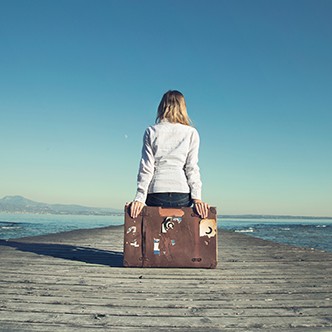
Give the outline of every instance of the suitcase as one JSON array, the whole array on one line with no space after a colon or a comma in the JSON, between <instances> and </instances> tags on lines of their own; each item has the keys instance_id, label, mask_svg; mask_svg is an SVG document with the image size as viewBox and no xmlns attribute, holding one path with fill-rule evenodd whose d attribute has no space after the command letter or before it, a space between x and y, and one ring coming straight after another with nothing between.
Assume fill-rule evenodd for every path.
<instances>
[{"instance_id":1,"label":"suitcase","mask_svg":"<svg viewBox=\"0 0 332 332\"><path fill-rule=\"evenodd\" d=\"M124 245L124 266L131 267L173 267L208 268L215 268L217 264L217 230L216 209L211 207L207 218L202 220L192 207L174 208L151 207L145 206L139 216L133 220L130 216L130 207L126 204L125 210Z\"/></svg>"}]
</instances>

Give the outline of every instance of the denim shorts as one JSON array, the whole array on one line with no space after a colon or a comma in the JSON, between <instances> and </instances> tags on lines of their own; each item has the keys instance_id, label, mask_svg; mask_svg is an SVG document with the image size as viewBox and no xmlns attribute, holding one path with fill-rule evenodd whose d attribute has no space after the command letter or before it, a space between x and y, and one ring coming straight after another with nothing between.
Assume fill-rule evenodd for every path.
<instances>
[{"instance_id":1,"label":"denim shorts","mask_svg":"<svg viewBox=\"0 0 332 332\"><path fill-rule=\"evenodd\" d=\"M189 207L193 204L190 193L153 193L147 195L146 204L148 206L159 206L168 208Z\"/></svg>"}]
</instances>

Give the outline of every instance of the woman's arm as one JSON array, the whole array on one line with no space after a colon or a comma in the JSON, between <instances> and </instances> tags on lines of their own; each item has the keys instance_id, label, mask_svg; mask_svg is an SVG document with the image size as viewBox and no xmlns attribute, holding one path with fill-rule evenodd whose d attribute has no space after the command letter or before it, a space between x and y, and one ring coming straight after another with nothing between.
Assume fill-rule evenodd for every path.
<instances>
[{"instance_id":1,"label":"woman's arm","mask_svg":"<svg viewBox=\"0 0 332 332\"><path fill-rule=\"evenodd\" d=\"M185 170L189 187L191 191L191 197L193 200L196 211L202 218L207 218L208 214L209 205L201 201L201 189L202 185L198 163L199 143L199 134L195 129L191 138L190 147L186 163Z\"/></svg>"},{"instance_id":2,"label":"woman's arm","mask_svg":"<svg viewBox=\"0 0 332 332\"><path fill-rule=\"evenodd\" d=\"M151 143L150 131L148 127L144 134L142 153L137 180L137 190L136 195L134 200L131 204L131 217L134 218L139 214L144 206L146 199L149 186L154 173L154 163L155 161Z\"/></svg>"},{"instance_id":3,"label":"woman's arm","mask_svg":"<svg viewBox=\"0 0 332 332\"><path fill-rule=\"evenodd\" d=\"M202 185L200 176L200 172L198 164L199 141L199 135L195 128L191 137L191 139L187 159L186 158L185 172L187 179L189 187L190 187L191 197L194 201L196 199L201 201L201 189Z\"/></svg>"}]
</instances>

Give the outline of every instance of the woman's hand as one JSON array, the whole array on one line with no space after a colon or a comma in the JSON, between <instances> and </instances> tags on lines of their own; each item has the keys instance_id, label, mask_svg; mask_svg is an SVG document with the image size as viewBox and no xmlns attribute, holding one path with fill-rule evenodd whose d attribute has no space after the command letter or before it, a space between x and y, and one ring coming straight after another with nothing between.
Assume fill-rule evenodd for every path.
<instances>
[{"instance_id":1,"label":"woman's hand","mask_svg":"<svg viewBox=\"0 0 332 332\"><path fill-rule=\"evenodd\" d=\"M208 214L209 206L208 204L201 201L202 200L194 199L194 205L197 212L200 216L202 219L207 218Z\"/></svg>"},{"instance_id":2,"label":"woman's hand","mask_svg":"<svg viewBox=\"0 0 332 332\"><path fill-rule=\"evenodd\" d=\"M131 218L135 218L139 215L143 208L145 204L141 202L137 201L134 201L130 203L130 214Z\"/></svg>"}]
</instances>

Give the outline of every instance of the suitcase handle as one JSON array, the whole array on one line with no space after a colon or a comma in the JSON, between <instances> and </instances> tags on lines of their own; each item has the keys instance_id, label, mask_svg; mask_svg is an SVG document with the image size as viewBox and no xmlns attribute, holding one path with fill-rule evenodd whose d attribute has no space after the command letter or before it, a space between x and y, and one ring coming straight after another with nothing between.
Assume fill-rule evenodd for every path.
<instances>
[{"instance_id":1,"label":"suitcase handle","mask_svg":"<svg viewBox=\"0 0 332 332\"><path fill-rule=\"evenodd\" d=\"M163 217L167 217L171 216L176 217L182 217L184 215L184 211L182 209L170 208L165 208L159 207L159 215Z\"/></svg>"}]
</instances>

